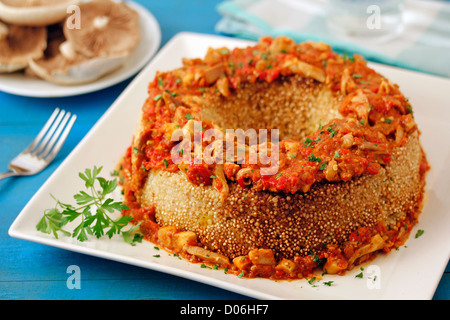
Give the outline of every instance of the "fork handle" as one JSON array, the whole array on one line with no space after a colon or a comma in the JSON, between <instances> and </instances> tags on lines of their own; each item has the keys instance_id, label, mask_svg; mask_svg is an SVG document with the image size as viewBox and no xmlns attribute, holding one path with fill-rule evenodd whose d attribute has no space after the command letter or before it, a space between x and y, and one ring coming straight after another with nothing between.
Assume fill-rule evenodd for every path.
<instances>
[{"instance_id":1,"label":"fork handle","mask_svg":"<svg viewBox=\"0 0 450 320\"><path fill-rule=\"evenodd\" d=\"M0 180L4 179L5 178L13 176L18 175L16 172L12 171L7 171L9 172L0 173Z\"/></svg>"}]
</instances>

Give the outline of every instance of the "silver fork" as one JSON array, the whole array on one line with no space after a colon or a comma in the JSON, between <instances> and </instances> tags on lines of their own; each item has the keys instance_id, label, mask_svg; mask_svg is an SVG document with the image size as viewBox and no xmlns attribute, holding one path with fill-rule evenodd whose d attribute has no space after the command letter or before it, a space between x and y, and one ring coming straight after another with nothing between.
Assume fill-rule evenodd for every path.
<instances>
[{"instance_id":1,"label":"silver fork","mask_svg":"<svg viewBox=\"0 0 450 320\"><path fill-rule=\"evenodd\" d=\"M51 163L60 150L66 139L76 119L76 115L57 108L55 110L39 133L30 145L10 162L8 167L9 171L0 174L0 180L7 177L23 175L33 175L40 172Z\"/></svg>"}]
</instances>

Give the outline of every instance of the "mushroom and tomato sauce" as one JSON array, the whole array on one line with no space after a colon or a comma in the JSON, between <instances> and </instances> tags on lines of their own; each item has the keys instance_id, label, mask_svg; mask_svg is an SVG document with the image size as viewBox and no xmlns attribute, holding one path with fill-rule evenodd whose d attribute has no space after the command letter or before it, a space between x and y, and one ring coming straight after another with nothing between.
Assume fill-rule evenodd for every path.
<instances>
[{"instance_id":1,"label":"mushroom and tomato sauce","mask_svg":"<svg viewBox=\"0 0 450 320\"><path fill-rule=\"evenodd\" d=\"M171 141L173 130L189 127L192 121L200 121L201 97L205 93L228 96L231 90L239 90L242 84L263 81L271 82L279 77L298 74L326 83L332 91L339 91L345 95L339 110L343 118L317 125L317 130L304 141L282 140L277 149L279 162L271 165L280 168L274 175L260 175L261 164L248 165L248 160L240 164L227 160L224 166L219 168L229 180L235 180L238 171L250 167L252 171L251 182L259 190L280 191L294 193L300 190L304 192L308 191L312 184L323 180L332 181L345 181L364 174L377 174L380 167L391 161L391 148L404 144L409 133L417 129L413 118L411 106L395 85L368 67L362 57L344 58L331 51L330 47L324 44L308 43L296 44L283 38L265 38L256 46L243 49L210 49L205 59L184 60L184 67L175 71L158 74L149 87L150 96L145 105L143 118L148 124L143 134L147 142L138 152L143 169L142 178L146 175L146 170L159 169L173 172L181 169L171 160L171 151L177 142ZM188 174L190 182L206 185L212 185L215 165L192 163L182 168ZM204 130L215 127L213 123L203 122ZM195 150L183 150L185 154Z\"/></svg>"}]
</instances>

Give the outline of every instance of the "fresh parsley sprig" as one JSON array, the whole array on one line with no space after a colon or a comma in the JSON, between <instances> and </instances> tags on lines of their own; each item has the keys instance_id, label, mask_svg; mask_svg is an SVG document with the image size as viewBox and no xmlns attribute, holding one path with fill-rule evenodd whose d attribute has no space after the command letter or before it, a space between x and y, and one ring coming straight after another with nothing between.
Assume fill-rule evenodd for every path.
<instances>
[{"instance_id":1,"label":"fresh parsley sprig","mask_svg":"<svg viewBox=\"0 0 450 320\"><path fill-rule=\"evenodd\" d=\"M113 192L117 186L117 179L109 180L99 176L102 167L98 168L94 166L93 170L89 169L79 173L79 177L85 182L86 189L74 195L77 206L69 204L63 203L52 196L56 202L55 207L45 211L43 216L36 226L37 230L49 234L53 234L56 239L59 233L76 238L80 241L84 241L88 240L88 235L93 235L100 238L106 234L110 238L116 234L122 234L124 241L132 245L142 240L142 236L136 232L140 225L135 225L126 231L121 231L133 219L128 216L121 216L116 219L111 218L109 214L129 208L125 205L107 196ZM72 233L62 228L68 224L76 220L78 217L82 221L74 228Z\"/></svg>"}]
</instances>

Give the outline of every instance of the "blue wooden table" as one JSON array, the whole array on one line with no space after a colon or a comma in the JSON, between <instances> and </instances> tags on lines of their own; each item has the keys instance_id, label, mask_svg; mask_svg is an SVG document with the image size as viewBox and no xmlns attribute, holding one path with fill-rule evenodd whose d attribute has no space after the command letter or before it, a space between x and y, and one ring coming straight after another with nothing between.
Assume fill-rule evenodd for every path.
<instances>
[{"instance_id":1,"label":"blue wooden table","mask_svg":"<svg viewBox=\"0 0 450 320\"><path fill-rule=\"evenodd\" d=\"M47 300L52 299L201 299L248 299L243 296L217 288L158 272L67 251L9 237L8 230L13 221L33 195L59 165L127 86L131 80L128 80L109 88L98 92L70 98L57 98L49 99L20 97L0 92L0 171L5 170L10 160L18 153L27 146L45 122L55 107L60 107L77 114L78 118L72 131L58 156L52 164L40 174L31 177L11 178L0 181L0 300L29 299ZM220 17L215 8L220 0L181 0L149 1L139 0L138 2L150 10L158 20L162 31L162 46L177 33L183 31L189 31L214 34L214 27ZM82 290L70 290L67 286L67 268L72 265L77 265L81 269ZM450 267L448 266L443 276L433 299L450 300Z\"/></svg>"}]
</instances>

